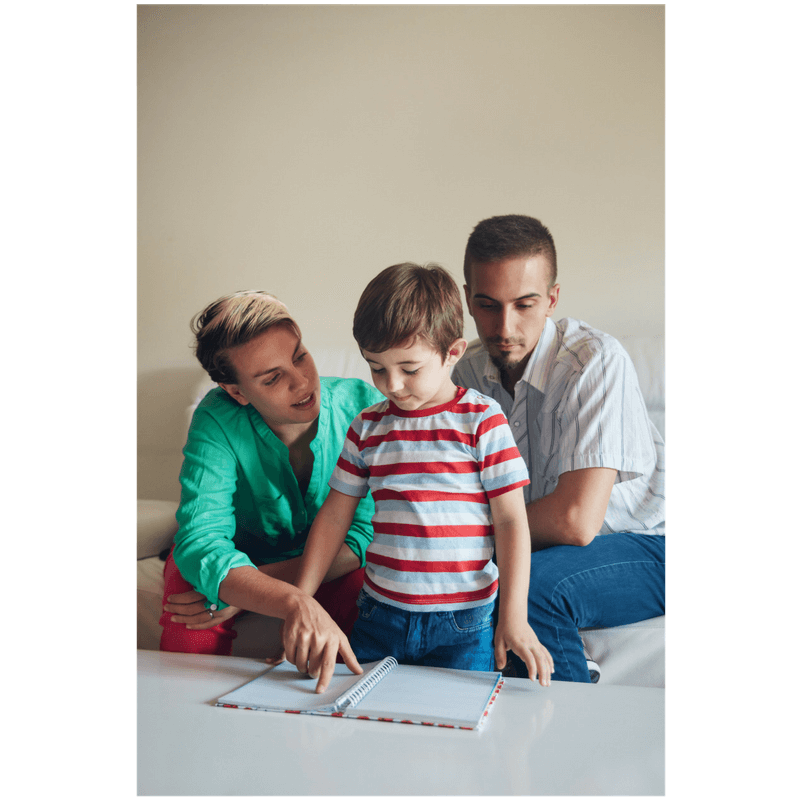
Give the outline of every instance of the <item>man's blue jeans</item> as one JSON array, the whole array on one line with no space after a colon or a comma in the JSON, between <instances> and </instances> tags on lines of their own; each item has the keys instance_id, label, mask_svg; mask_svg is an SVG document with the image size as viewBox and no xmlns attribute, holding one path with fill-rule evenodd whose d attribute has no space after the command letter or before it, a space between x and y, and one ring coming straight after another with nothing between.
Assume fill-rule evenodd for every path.
<instances>
[{"instance_id":1,"label":"man's blue jeans","mask_svg":"<svg viewBox=\"0 0 800 800\"><path fill-rule=\"evenodd\" d=\"M494 671L493 632L494 601L478 608L441 612L415 612L402 609L377 601L362 589L357 602L358 615L350 637L351 646L359 662L371 662L393 655L399 663L469 670Z\"/></svg>"},{"instance_id":2,"label":"man's blue jeans","mask_svg":"<svg viewBox=\"0 0 800 800\"><path fill-rule=\"evenodd\" d=\"M591 627L613 627L659 616L665 614L665 537L630 533L615 533L596 537L588 546L557 546L534 552L531 558L528 619L539 640L550 651L555 667L552 680L591 682L578 628ZM528 676L523 662L510 653L519 677Z\"/></svg>"}]
</instances>

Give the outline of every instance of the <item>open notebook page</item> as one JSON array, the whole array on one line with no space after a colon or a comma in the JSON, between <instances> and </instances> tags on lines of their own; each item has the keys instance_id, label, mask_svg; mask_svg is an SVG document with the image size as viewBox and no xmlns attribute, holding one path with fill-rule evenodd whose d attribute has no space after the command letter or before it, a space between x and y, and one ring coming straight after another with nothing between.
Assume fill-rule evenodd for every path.
<instances>
[{"instance_id":1,"label":"open notebook page","mask_svg":"<svg viewBox=\"0 0 800 800\"><path fill-rule=\"evenodd\" d=\"M285 661L238 689L220 698L218 703L234 703L241 706L274 710L284 710L311 711L332 705L338 696L355 684L363 676L354 674L343 664L336 664L334 674L326 691L320 694L315 693L317 681L299 673L293 665ZM379 662L361 664L365 674Z\"/></svg>"},{"instance_id":2,"label":"open notebook page","mask_svg":"<svg viewBox=\"0 0 800 800\"><path fill-rule=\"evenodd\" d=\"M378 684L353 708L344 710L346 716L388 717L398 719L418 719L433 722L460 725L474 725L478 723L496 687L498 673L444 669L431 667L423 668L398 664L385 679Z\"/></svg>"}]
</instances>

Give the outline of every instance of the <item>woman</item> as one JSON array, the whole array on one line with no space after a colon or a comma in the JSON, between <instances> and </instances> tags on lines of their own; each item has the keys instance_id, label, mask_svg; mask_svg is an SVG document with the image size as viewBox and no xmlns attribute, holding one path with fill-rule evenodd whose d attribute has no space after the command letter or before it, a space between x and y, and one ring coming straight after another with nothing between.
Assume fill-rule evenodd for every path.
<instances>
[{"instance_id":1,"label":"woman","mask_svg":"<svg viewBox=\"0 0 800 800\"><path fill-rule=\"evenodd\" d=\"M285 619L293 647L331 649L334 637L329 621L292 586L310 525L329 491L327 483L341 449L350 422L364 408L381 399L376 389L359 379L319 378L313 359L303 345L298 326L280 301L261 291L244 291L218 299L193 319L197 358L218 386L199 403L191 422L180 478L182 490L174 548L165 565L165 596L161 650L230 655L237 614L243 609ZM357 614L355 601L363 580L364 555L372 536L373 502L364 498L345 541L316 598L341 630L348 634Z\"/></svg>"}]
</instances>

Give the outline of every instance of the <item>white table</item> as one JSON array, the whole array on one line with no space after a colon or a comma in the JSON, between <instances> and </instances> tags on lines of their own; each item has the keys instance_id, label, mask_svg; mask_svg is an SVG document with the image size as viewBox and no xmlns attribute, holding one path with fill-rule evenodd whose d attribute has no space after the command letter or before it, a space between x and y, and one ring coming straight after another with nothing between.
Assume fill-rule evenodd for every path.
<instances>
[{"instance_id":1,"label":"white table","mask_svg":"<svg viewBox=\"0 0 800 800\"><path fill-rule=\"evenodd\" d=\"M664 795L664 690L556 682L546 689L521 679L506 680L483 729L477 732L388 723L216 708L215 699L265 671L264 663L253 659L138 651L138 795Z\"/></svg>"}]
</instances>

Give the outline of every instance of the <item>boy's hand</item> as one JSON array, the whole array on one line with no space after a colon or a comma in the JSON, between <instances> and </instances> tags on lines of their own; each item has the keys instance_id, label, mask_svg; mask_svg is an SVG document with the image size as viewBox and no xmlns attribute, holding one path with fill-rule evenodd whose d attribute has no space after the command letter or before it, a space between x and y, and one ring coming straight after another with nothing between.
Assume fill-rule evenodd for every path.
<instances>
[{"instance_id":1,"label":"boy's hand","mask_svg":"<svg viewBox=\"0 0 800 800\"><path fill-rule=\"evenodd\" d=\"M549 686L551 674L554 670L554 662L549 652L539 641L534 631L527 622L515 624L506 622L501 619L498 624L495 634L495 658L497 669L502 670L506 665L507 657L506 653L510 649L525 663L531 680L535 680L537 675L541 686Z\"/></svg>"}]
</instances>

